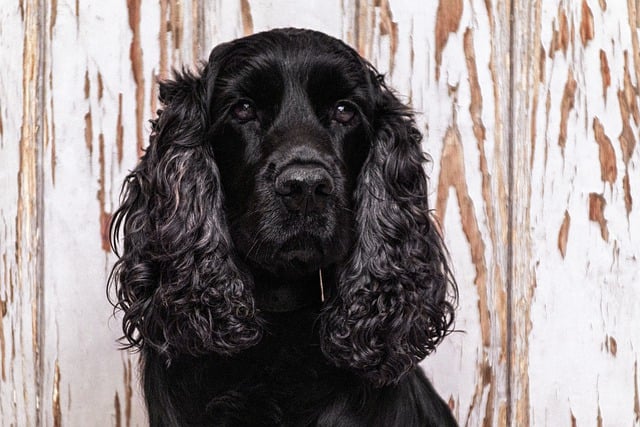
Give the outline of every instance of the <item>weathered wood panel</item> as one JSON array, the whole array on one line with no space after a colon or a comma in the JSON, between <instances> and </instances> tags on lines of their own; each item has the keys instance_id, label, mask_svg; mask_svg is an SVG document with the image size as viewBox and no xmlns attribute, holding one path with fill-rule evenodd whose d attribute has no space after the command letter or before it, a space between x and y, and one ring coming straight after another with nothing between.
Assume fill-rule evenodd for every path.
<instances>
[{"instance_id":1,"label":"weathered wood panel","mask_svg":"<svg viewBox=\"0 0 640 427\"><path fill-rule=\"evenodd\" d=\"M450 336L434 355L425 360L424 367L450 405L462 425L504 425L507 417L507 356L508 352L507 295L507 237L508 215L506 203L507 191L508 137L504 119L509 99L508 74L498 72L508 67L509 42L508 9L490 2L448 1L423 3L397 0L386 2L359 2L354 40L349 40L383 72L387 74L392 84L419 113L418 120L425 134L424 148L432 157L431 171L434 207L445 231L460 289L460 305L456 327L459 331Z\"/></svg>"},{"instance_id":2,"label":"weathered wood panel","mask_svg":"<svg viewBox=\"0 0 640 427\"><path fill-rule=\"evenodd\" d=\"M109 262L106 228L112 204L117 198L118 180L126 170L120 164L126 159L131 165L143 143L144 83L151 75L143 75L141 64L136 63L140 42L135 5L123 3L58 1L50 4L46 12L47 22L45 37L47 52L44 78L47 90L44 117L47 133L45 144L45 275L46 279L45 296L46 339L44 344L45 374L42 385L46 395L41 408L46 425L86 425L87 419L102 425L128 425L134 411L142 405L132 397L135 389L134 359L116 351L117 320L110 320L111 310L106 300L104 290Z\"/></svg>"},{"instance_id":3,"label":"weathered wood panel","mask_svg":"<svg viewBox=\"0 0 640 427\"><path fill-rule=\"evenodd\" d=\"M436 212L442 219L460 284L460 304L458 327L463 333L453 337L440 352L441 362L436 368L441 377L446 378L459 399L457 412L459 423L466 425L505 425L507 415L509 333L508 314L509 271L508 266L508 173L509 137L508 133L509 81L507 70L509 66L509 11L505 2L460 2L454 9L449 2L440 1L436 12L435 33L432 55L435 59L430 79L435 83L432 94L424 96L424 109L428 110L429 141L433 141L437 175ZM456 380L450 367L463 366L465 374Z\"/></svg>"},{"instance_id":4,"label":"weathered wood panel","mask_svg":"<svg viewBox=\"0 0 640 427\"><path fill-rule=\"evenodd\" d=\"M37 409L39 394L38 385L41 373L41 298L39 284L42 279L41 258L42 229L39 207L41 203L41 181L39 173L39 142L43 138L38 123L37 105L41 88L38 81L42 53L37 30L40 20L36 1L27 1L1 8L0 15L0 53L3 63L0 72L0 274L0 422L6 426L34 425L39 421Z\"/></svg>"},{"instance_id":5,"label":"weathered wood panel","mask_svg":"<svg viewBox=\"0 0 640 427\"><path fill-rule=\"evenodd\" d=\"M44 160L44 272L46 283L43 290L44 296L45 339L41 350L44 362L42 414L43 424L60 426L115 425L119 426L144 425L143 404L139 392L136 357L126 352L118 352L116 340L121 334L119 319L112 317L112 309L106 299L105 284L114 259L109 248L108 225L112 213L118 204L120 187L125 175L132 169L148 139L149 123L157 108L156 78L168 76L170 67L184 62L190 65L197 56L193 28L194 10L190 2L169 1L83 2L59 0L50 4L46 11L47 23L44 40L47 50L43 77L46 85Z\"/></svg>"},{"instance_id":6,"label":"weathered wood panel","mask_svg":"<svg viewBox=\"0 0 640 427\"><path fill-rule=\"evenodd\" d=\"M250 33L283 26L310 27L344 39L374 63L419 113L418 122L425 134L424 148L431 156L432 205L442 222L460 287L457 329L423 365L463 425L594 425L613 426L640 425L638 361L640 306L640 212L634 207L640 186L639 91L638 5L636 1L551 1L430 0L286 1L250 0L199 2L173 0L102 2L22 0L0 10L0 180L0 285L1 425L145 425L137 382L136 357L115 350L120 326L105 298L104 285L114 258L108 251L107 223L118 202L119 185L147 142L148 122L157 108L155 77L168 75L171 66L205 59L213 45Z\"/></svg>"},{"instance_id":7,"label":"weathered wood panel","mask_svg":"<svg viewBox=\"0 0 640 427\"><path fill-rule=\"evenodd\" d=\"M275 4L271 1L261 0L239 0L225 2L219 1L205 2L202 8L203 30L201 37L202 42L201 56L206 60L211 49L220 43L258 32L281 27L294 27L315 29L339 38L346 27L350 25L343 8L343 2L339 0L320 1L314 0L303 2L292 0L283 0ZM348 7L348 11L354 8Z\"/></svg>"},{"instance_id":8,"label":"weathered wood panel","mask_svg":"<svg viewBox=\"0 0 640 427\"><path fill-rule=\"evenodd\" d=\"M515 19L513 91L514 119L513 193L514 343L513 425L569 425L640 426L640 406L638 394L638 365L640 342L640 210L636 207L640 186L640 154L637 147L640 58L638 47L638 4L634 1L546 1L516 2Z\"/></svg>"}]
</instances>

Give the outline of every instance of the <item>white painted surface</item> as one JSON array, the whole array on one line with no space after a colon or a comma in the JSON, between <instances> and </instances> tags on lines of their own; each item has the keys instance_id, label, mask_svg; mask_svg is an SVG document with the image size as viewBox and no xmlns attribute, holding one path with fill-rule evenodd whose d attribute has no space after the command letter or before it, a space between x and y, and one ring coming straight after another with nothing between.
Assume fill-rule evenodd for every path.
<instances>
[{"instance_id":1,"label":"white painted surface","mask_svg":"<svg viewBox=\"0 0 640 427\"><path fill-rule=\"evenodd\" d=\"M149 136L148 120L156 109L154 76L168 76L170 67L204 58L215 44L251 33L281 26L311 27L344 39L372 61L419 113L425 148L433 160L429 167L434 208L438 208L460 288L457 331L423 365L442 395L450 402L461 425L555 426L560 425L640 426L638 367L640 340L640 196L638 7L636 1L567 1L500 2L474 0L290 1L247 0L202 2L167 0L142 2L137 25L135 2L5 1L0 11L0 238L0 285L2 373L0 380L0 424L22 426L145 425L138 388L135 357L116 350L120 326L105 298L105 281L114 257L105 250L102 224L117 205L120 184ZM603 179L601 165L615 165L616 173ZM602 86L605 80L601 57L606 57L610 84ZM637 145L625 149L621 135Z\"/></svg>"}]
</instances>

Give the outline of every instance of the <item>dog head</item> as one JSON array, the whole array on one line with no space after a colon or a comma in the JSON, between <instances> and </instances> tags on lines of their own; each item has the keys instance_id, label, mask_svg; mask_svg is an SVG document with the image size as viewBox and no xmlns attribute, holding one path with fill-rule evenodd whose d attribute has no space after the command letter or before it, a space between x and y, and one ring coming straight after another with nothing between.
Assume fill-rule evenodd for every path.
<instances>
[{"instance_id":1,"label":"dog head","mask_svg":"<svg viewBox=\"0 0 640 427\"><path fill-rule=\"evenodd\" d=\"M358 175L369 149L367 134L371 129L373 95L369 90L371 76L362 60L340 41L316 33L289 30L264 33L232 42L213 51L209 63L218 66L210 93L209 116L219 120L209 128L207 138L220 173L229 228L237 253L253 269L262 269L278 277L295 278L301 275L314 273L344 259L353 242L353 194Z\"/></svg>"},{"instance_id":2,"label":"dog head","mask_svg":"<svg viewBox=\"0 0 640 427\"><path fill-rule=\"evenodd\" d=\"M124 334L132 346L147 346L170 358L182 354L233 353L259 343L262 329L261 309L256 307L256 294L271 291L257 284L277 280L295 282L324 269L332 272L331 288L319 314L321 347L327 359L380 385L395 382L438 344L451 327L456 287L447 264L442 239L430 216L420 132L416 129L411 112L386 86L382 77L348 45L317 31L286 29L260 33L215 47L201 73L183 72L160 84L160 99L164 107L154 122L150 144L141 161L125 182L122 204L111 223L114 248L121 234L124 249L112 272L118 306L124 313Z\"/></svg>"}]
</instances>

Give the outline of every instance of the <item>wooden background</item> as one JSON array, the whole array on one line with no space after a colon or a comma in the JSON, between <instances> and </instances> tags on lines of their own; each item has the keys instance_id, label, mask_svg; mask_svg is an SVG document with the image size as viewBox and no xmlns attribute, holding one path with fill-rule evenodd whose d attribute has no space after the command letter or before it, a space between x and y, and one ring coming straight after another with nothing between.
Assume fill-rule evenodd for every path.
<instances>
[{"instance_id":1,"label":"wooden background","mask_svg":"<svg viewBox=\"0 0 640 427\"><path fill-rule=\"evenodd\" d=\"M217 0L198 3L192 0L0 0L0 426L132 426L145 424L133 356L116 350L120 328L105 298L105 281L114 259L108 249L106 225L118 201L120 184L146 142L156 102L156 78L169 76L171 67L201 60L216 43L274 27L291 26L316 28L347 41L375 63L421 115L419 121L425 133L424 147L434 161L429 165L433 204L444 226L460 288L457 330L423 365L463 426L640 426L640 288L640 91L640 0L306 0Z\"/></svg>"}]
</instances>

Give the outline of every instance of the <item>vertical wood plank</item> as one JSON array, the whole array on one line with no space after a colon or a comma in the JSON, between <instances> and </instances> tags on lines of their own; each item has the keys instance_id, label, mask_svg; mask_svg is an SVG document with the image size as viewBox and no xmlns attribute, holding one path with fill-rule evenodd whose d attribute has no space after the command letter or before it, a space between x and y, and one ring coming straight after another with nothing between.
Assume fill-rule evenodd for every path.
<instances>
[{"instance_id":1,"label":"vertical wood plank","mask_svg":"<svg viewBox=\"0 0 640 427\"><path fill-rule=\"evenodd\" d=\"M640 185L638 140L640 120L638 80L640 67L638 46L637 1L581 1L572 2L560 1L515 2L513 119L514 149L513 237L514 323L512 401L512 425L640 425L637 366L639 357L640 284L640 211L633 204Z\"/></svg>"},{"instance_id":2,"label":"vertical wood plank","mask_svg":"<svg viewBox=\"0 0 640 427\"><path fill-rule=\"evenodd\" d=\"M42 52L37 29L40 25L37 0L27 0L16 4L12 4L0 11L0 55L3 59L3 65L0 69L0 158L0 175L2 191L0 197L0 388L0 415L3 426L34 425L38 422L38 385L40 378L40 355L41 322L40 315L42 270L40 265L41 239L41 220L39 213L41 190L41 178L37 167L40 155L39 144L43 136L38 125L38 111L41 89L38 78Z\"/></svg>"},{"instance_id":3,"label":"vertical wood plank","mask_svg":"<svg viewBox=\"0 0 640 427\"><path fill-rule=\"evenodd\" d=\"M529 342L532 325L531 312L531 305L536 282L533 264L531 222L529 206L531 202L531 188L527 178L531 173L531 157L534 135L535 119L531 127L526 125L532 112L537 110L540 101L535 90L523 90L523 88L535 88L540 76L540 67L543 60L538 34L541 20L541 2L531 3L515 1L513 12L514 16L512 38L512 58L511 93L512 101L511 124L513 141L510 172L512 181L511 188L511 231L509 244L511 248L511 301L510 384L510 414L509 425L532 426L529 366ZM570 220L566 219L567 227Z\"/></svg>"},{"instance_id":4,"label":"vertical wood plank","mask_svg":"<svg viewBox=\"0 0 640 427\"><path fill-rule=\"evenodd\" d=\"M117 339L121 334L120 318L113 316L105 291L108 274L115 259L109 248L108 225L113 211L118 205L120 187L126 174L134 167L147 142L150 129L148 122L158 109L156 79L169 77L172 66L193 62L197 39L192 34L195 3L188 1L160 0L154 2L131 0L116 2L78 2L74 0L59 0L48 4L46 29L42 29L47 47L44 77L46 83L44 189L44 258L45 340L42 346L45 373L42 383L42 424L71 426L106 425L126 426L145 425L144 406L139 388L137 355L118 351Z\"/></svg>"},{"instance_id":5,"label":"vertical wood plank","mask_svg":"<svg viewBox=\"0 0 640 427\"><path fill-rule=\"evenodd\" d=\"M507 311L507 237L508 223L507 198L508 130L504 116L508 109L508 75L500 71L508 68L509 42L509 10L501 3L470 1L446 1L422 3L397 0L386 2L360 2L359 23L367 23L357 31L360 51L371 56L379 70L388 74L392 84L418 112L418 122L425 134L424 148L431 156L430 170L434 207L444 229L460 291L460 303L456 325L457 332L448 337L435 354L426 359L423 365L439 391L448 401L461 425L505 425L507 414L507 375L508 334Z\"/></svg>"},{"instance_id":6,"label":"vertical wood plank","mask_svg":"<svg viewBox=\"0 0 640 427\"><path fill-rule=\"evenodd\" d=\"M352 7L339 0L331 0L327 1L311 0L303 2L292 0L281 0L276 5L270 0L238 0L236 1L220 1L204 2L202 9L203 29L200 36L201 44L201 58L207 59L211 49L220 43L258 32L281 27L293 27L313 29L327 33L335 37L340 37L345 26L351 24L343 17Z\"/></svg>"}]
</instances>

